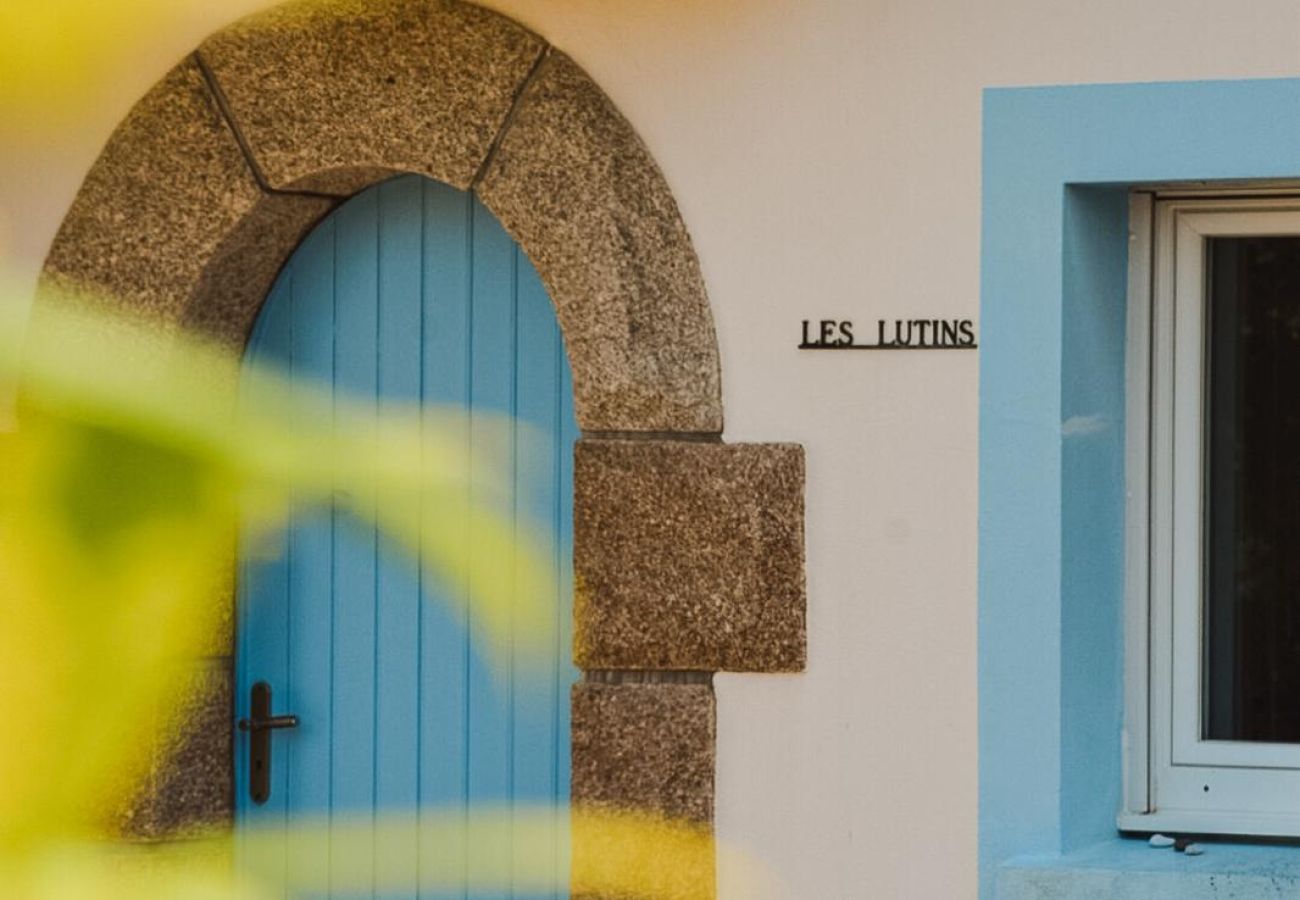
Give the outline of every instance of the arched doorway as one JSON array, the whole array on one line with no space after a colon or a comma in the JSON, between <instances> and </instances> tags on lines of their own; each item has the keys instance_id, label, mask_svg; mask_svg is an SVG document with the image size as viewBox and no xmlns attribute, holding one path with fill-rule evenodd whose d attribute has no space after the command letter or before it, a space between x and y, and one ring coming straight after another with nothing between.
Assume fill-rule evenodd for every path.
<instances>
[{"instance_id":1,"label":"arched doorway","mask_svg":"<svg viewBox=\"0 0 1300 900\"><path fill-rule=\"evenodd\" d=\"M446 407L468 414L455 438L471 449L506 422L512 484L495 503L514 512L517 527L541 528L555 551L558 581L530 587L553 611L542 634L518 634L548 647L541 660L487 659L473 640L465 612L468 584L426 574L374 529L339 512L296 512L286 534L241 560L236 651L236 715L252 716L256 691L271 691L271 712L297 716L296 728L239 735L236 753L236 825L255 828L259 847L245 858L265 882L331 888L330 896L352 896L358 879L415 896L416 880L455 887L468 858L489 854L504 877L518 856L551 859L554 890L568 881L569 691L578 674L572 663L572 448L577 436L568 363L551 304L535 271L517 245L473 195L414 175L370 187L346 202L311 232L280 273L254 327L245 358L251 363L275 365L377 415L394 404L425 403L430 420ZM554 827L514 837L508 823L513 812L536 818L538 808L553 811ZM446 842L446 820L464 819L469 840Z\"/></svg>"},{"instance_id":2,"label":"arched doorway","mask_svg":"<svg viewBox=\"0 0 1300 900\"><path fill-rule=\"evenodd\" d=\"M295 0L233 24L205 41L143 97L107 143L69 210L45 264L43 282L57 293L87 289L149 314L167 326L197 330L242 348L276 275L307 231L356 192L400 172L418 173L474 193L526 251L554 303L572 368L576 416L582 429L574 469L575 658L584 675L571 694L573 804L638 809L711 826L714 800L715 707L713 671L798 672L806 659L802 448L792 444L724 444L719 352L700 265L669 185L631 124L575 60L506 16L458 0L376 0L359 3ZM147 839L164 839L231 822L233 804L231 635L222 633L196 671L202 690L178 747L156 747L156 776L127 816L127 831ZM601 858L602 847L576 842L572 859Z\"/></svg>"}]
</instances>

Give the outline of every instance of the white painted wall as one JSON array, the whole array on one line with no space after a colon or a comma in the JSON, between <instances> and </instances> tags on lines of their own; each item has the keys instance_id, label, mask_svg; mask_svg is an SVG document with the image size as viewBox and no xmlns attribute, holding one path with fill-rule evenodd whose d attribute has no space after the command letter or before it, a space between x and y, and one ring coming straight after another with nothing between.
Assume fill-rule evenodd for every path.
<instances>
[{"instance_id":1,"label":"white painted wall","mask_svg":"<svg viewBox=\"0 0 1300 900\"><path fill-rule=\"evenodd\" d=\"M980 91L992 85L1300 75L1300 7L1290 0L1092 0L905 0L494 0L489 4L535 28L582 63L635 124L668 176L702 259L721 341L728 440L801 441L808 457L809 670L800 676L719 676L719 836L767 863L791 900L974 898L976 870L976 522L977 358L971 353L819 354L795 351L802 318L971 317L978 316ZM264 0L227 0L160 37L121 77L104 81L77 132L56 141L9 121L0 124L0 251L19 280L31 281L64 211L113 124L168 66L203 35ZM723 900L749 900L729 863L720 872Z\"/></svg>"}]
</instances>

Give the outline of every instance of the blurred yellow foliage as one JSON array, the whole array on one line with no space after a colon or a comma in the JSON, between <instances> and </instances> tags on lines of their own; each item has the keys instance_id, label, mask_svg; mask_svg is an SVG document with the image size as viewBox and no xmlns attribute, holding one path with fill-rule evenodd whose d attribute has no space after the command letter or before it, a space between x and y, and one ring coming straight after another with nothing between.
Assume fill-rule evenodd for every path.
<instances>
[{"instance_id":1,"label":"blurred yellow foliage","mask_svg":"<svg viewBox=\"0 0 1300 900\"><path fill-rule=\"evenodd\" d=\"M107 848L102 845L50 845L41 848L19 868L0 855L0 881L12 896L45 900L256 900L288 894L313 896L357 894L411 897L415 892L481 895L542 895L571 890L575 896L645 898L649 900L711 900L714 895L714 845L708 829L651 815L580 808L571 814L575 843L589 848L578 855L570 882L554 859L557 810L543 807L532 809L476 809L472 825L461 814L434 810L390 814L376 821L295 821L291 837L308 844L329 842L331 864L325 868L304 868L271 886L247 875L257 871L256 855L263 852L283 869L284 834L244 829L237 838L219 837L177 845ZM404 842L417 826L424 846L434 848L450 845L487 848L485 852L467 854L462 865L449 870L418 864L416 856L398 857L396 864L376 867L372 863L374 848L388 842ZM506 830L513 834L513 864L505 868L476 832L491 833ZM750 879L736 884L748 900L762 900L766 884ZM238 873L229 864L232 841L238 841L243 858L254 860Z\"/></svg>"},{"instance_id":2,"label":"blurred yellow foliage","mask_svg":"<svg viewBox=\"0 0 1300 900\"><path fill-rule=\"evenodd\" d=\"M204 341L64 303L43 305L30 329L9 316L28 307L0 287L0 404L20 393L21 430L0 436L0 712L9 733L0 744L0 885L4 896L45 899L258 900L265 886L243 879L229 865L232 839L246 860L285 839L251 829L178 845L142 849L111 842L104 817L122 806L145 768L143 734L157 733L161 711L184 709L186 688L177 663L211 647L241 528L251 542L283 526L292 507L334 504L381 526L433 571L473 586L475 638L490 659L503 653L504 622L515 621L515 635L548 634L527 624L548 614L526 586L553 583L552 551L536 532L521 534L493 506L492 456L467 459L460 413L414 409L377 416L260 369L245 369L238 358ZM570 823L577 854L571 880L576 893L681 900L712 898L715 845L707 828L637 812L583 809L475 810L472 817L426 809L355 824L292 822L294 840L310 841L328 827L333 890L440 888L568 890L568 866L555 866L556 829ZM196 0L0 0L0 124L71 124L93 97L92 87L166 30L193 15L212 17L211 4ZM496 853L468 857L459 871L347 863L411 829L416 815L421 840L460 847L491 846L465 832L511 833L514 859L506 872ZM514 665L547 651L516 636ZM322 890L320 881L288 884L293 891Z\"/></svg>"},{"instance_id":3,"label":"blurred yellow foliage","mask_svg":"<svg viewBox=\"0 0 1300 900\"><path fill-rule=\"evenodd\" d=\"M545 608L527 585L552 583L551 550L533 534L520 534L490 504L495 479L444 434L464 433L456 411L412 410L381 416L256 368L203 341L68 304L42 305L21 348L16 326L0 321L0 392L19 385L21 429L0 440L0 710L16 738L0 741L0 881L12 895L45 900L140 898L256 900L267 887L248 880L261 854L284 855L286 835L242 828L238 835L145 850L105 842L104 813L121 806L142 772L141 748L159 710L184 708L185 698L176 663L210 646L220 591L228 591L235 532L271 534L301 504L339 504L385 528L433 570L470 584L478 644L490 657L528 661L528 634L544 635ZM556 859L558 830L570 825L576 853L571 882L579 893L681 900L712 898L714 845L708 829L647 814L599 809L476 809L471 816L434 809L386 813L377 821L292 821L290 842L329 846L330 870L295 873L286 886L293 892L464 888L565 891L570 873ZM466 848L464 864L445 871L397 855L376 867L375 849L418 832L421 842ZM509 834L512 848L505 863L491 836ZM509 619L520 625L510 648L500 643ZM241 870L229 867L231 840L239 841ZM467 539L487 552L464 554ZM477 504L467 506L471 476Z\"/></svg>"},{"instance_id":4,"label":"blurred yellow foliage","mask_svg":"<svg viewBox=\"0 0 1300 900\"><path fill-rule=\"evenodd\" d=\"M168 26L190 0L7 0L0 4L0 121L11 121L10 117L20 117L26 121L59 118L73 114L102 75L131 57L151 35Z\"/></svg>"},{"instance_id":5,"label":"blurred yellow foliage","mask_svg":"<svg viewBox=\"0 0 1300 900\"><path fill-rule=\"evenodd\" d=\"M546 635L547 607L527 586L553 583L552 551L534 529L517 534L512 521L491 506L493 490L505 476L491 461L505 458L505 448L470 461L462 443L441 436L463 432L453 411L386 411L383 416L286 381L275 372L239 366L239 359L193 337L165 332L67 304L48 304L38 312L24 347L16 343L17 328L0 326L0 391L20 381L21 429L0 442L0 709L30 738L0 742L0 851L49 836L93 830L98 813L85 798L119 804L139 770L139 737L156 709L177 707L174 664L210 646L241 524L249 541L284 524L291 506L336 504L381 526L433 570L470 586L480 644L490 654L504 654L505 622L521 623L510 650L517 664L548 649L528 646L527 635ZM472 559L463 551L468 543L484 550ZM469 506L471 472L476 503Z\"/></svg>"}]
</instances>

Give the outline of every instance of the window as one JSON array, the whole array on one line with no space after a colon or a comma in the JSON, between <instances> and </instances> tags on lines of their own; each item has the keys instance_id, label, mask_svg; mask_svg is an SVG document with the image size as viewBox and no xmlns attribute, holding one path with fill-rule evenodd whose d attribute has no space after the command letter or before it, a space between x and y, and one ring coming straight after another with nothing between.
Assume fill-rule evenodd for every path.
<instances>
[{"instance_id":1,"label":"window","mask_svg":"<svg viewBox=\"0 0 1300 900\"><path fill-rule=\"evenodd\" d=\"M1128 365L1128 558L1126 784L1121 829L1300 837L1300 197L1187 197L1135 194L1132 204Z\"/></svg>"}]
</instances>

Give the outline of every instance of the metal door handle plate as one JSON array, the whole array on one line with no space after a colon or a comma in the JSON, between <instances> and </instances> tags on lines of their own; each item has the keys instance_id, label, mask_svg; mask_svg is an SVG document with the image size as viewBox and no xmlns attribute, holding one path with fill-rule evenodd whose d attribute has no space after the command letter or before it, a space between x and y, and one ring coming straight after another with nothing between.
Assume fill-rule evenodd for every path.
<instances>
[{"instance_id":1,"label":"metal door handle plate","mask_svg":"<svg viewBox=\"0 0 1300 900\"><path fill-rule=\"evenodd\" d=\"M265 804L270 796L271 748L271 731L296 728L300 724L297 715L271 715L272 691L268 682L260 681L251 686L250 716L239 720L237 724L240 731L249 734L249 787L250 797L255 804Z\"/></svg>"}]
</instances>

